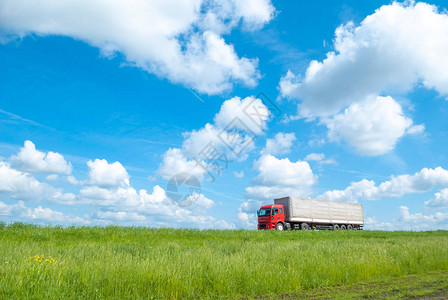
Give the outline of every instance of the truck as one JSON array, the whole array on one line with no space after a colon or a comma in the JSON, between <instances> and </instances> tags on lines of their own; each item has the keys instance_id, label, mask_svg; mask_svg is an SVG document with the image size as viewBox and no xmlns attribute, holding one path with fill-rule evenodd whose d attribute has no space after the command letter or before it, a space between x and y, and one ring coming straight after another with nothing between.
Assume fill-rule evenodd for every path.
<instances>
[{"instance_id":1,"label":"truck","mask_svg":"<svg viewBox=\"0 0 448 300\"><path fill-rule=\"evenodd\" d=\"M361 230L364 223L364 219L362 205L357 203L340 202L292 197L274 198L274 204L264 205L257 211L258 221L258 230L264 230L275 229L280 231L287 230L311 230L315 229L344 230Z\"/></svg>"}]
</instances>

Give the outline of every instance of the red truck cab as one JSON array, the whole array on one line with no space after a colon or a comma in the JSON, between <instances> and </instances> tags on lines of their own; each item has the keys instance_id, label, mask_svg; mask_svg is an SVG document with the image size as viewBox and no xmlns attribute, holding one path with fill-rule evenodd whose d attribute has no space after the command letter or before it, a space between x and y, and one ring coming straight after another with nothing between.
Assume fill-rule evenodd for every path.
<instances>
[{"instance_id":1,"label":"red truck cab","mask_svg":"<svg viewBox=\"0 0 448 300\"><path fill-rule=\"evenodd\" d=\"M271 205L265 205L260 208L257 213L258 219L258 230L269 229L276 229L281 231L286 229L284 210L283 205L275 204Z\"/></svg>"}]
</instances>

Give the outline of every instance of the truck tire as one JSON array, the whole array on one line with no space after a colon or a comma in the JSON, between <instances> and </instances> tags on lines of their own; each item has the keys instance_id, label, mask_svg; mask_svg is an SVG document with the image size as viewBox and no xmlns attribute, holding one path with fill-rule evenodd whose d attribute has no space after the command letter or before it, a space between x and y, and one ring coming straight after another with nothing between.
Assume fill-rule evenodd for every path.
<instances>
[{"instance_id":1,"label":"truck tire","mask_svg":"<svg viewBox=\"0 0 448 300\"><path fill-rule=\"evenodd\" d=\"M276 230L280 231L284 231L285 228L284 227L283 223L278 223L276 226Z\"/></svg>"},{"instance_id":2,"label":"truck tire","mask_svg":"<svg viewBox=\"0 0 448 300\"><path fill-rule=\"evenodd\" d=\"M300 227L302 231L303 230L310 230L310 228L309 224L306 223L302 223Z\"/></svg>"},{"instance_id":3,"label":"truck tire","mask_svg":"<svg viewBox=\"0 0 448 300\"><path fill-rule=\"evenodd\" d=\"M342 224L340 227L341 230L346 230L346 225Z\"/></svg>"},{"instance_id":4,"label":"truck tire","mask_svg":"<svg viewBox=\"0 0 448 300\"><path fill-rule=\"evenodd\" d=\"M333 226L333 230L339 230L340 228L338 224L334 224Z\"/></svg>"},{"instance_id":5,"label":"truck tire","mask_svg":"<svg viewBox=\"0 0 448 300\"><path fill-rule=\"evenodd\" d=\"M348 225L347 226L347 230L353 230L353 226L350 224Z\"/></svg>"}]
</instances>

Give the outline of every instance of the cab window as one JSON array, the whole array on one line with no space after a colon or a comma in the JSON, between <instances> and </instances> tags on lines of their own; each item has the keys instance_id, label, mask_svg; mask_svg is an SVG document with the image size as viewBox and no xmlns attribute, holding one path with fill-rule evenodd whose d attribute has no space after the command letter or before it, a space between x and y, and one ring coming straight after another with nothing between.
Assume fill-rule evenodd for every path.
<instances>
[{"instance_id":1,"label":"cab window","mask_svg":"<svg viewBox=\"0 0 448 300\"><path fill-rule=\"evenodd\" d=\"M280 214L283 214L283 210L284 209L280 208Z\"/></svg>"},{"instance_id":2,"label":"cab window","mask_svg":"<svg viewBox=\"0 0 448 300\"><path fill-rule=\"evenodd\" d=\"M261 209L258 211L258 215L259 217L264 216L270 216L271 214L271 209L269 208L264 208L266 209Z\"/></svg>"},{"instance_id":3,"label":"cab window","mask_svg":"<svg viewBox=\"0 0 448 300\"><path fill-rule=\"evenodd\" d=\"M279 214L278 213L278 208L274 208L273 211L273 215Z\"/></svg>"}]
</instances>

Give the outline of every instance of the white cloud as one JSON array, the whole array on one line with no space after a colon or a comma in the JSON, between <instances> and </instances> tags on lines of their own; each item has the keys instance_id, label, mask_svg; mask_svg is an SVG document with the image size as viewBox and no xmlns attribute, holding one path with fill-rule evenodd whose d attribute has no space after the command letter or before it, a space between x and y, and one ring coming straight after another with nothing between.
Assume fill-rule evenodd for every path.
<instances>
[{"instance_id":1,"label":"white cloud","mask_svg":"<svg viewBox=\"0 0 448 300\"><path fill-rule=\"evenodd\" d=\"M360 103L353 104L342 113L338 114L331 118L324 119L323 122L329 128L328 136L331 141L335 141L344 140L355 149L358 154L368 156L374 156L381 155L393 150L399 139L407 133L416 133L425 127L412 127L412 120L404 116L401 106L391 97L376 97L376 99L370 99Z\"/></svg>"},{"instance_id":2,"label":"white cloud","mask_svg":"<svg viewBox=\"0 0 448 300\"><path fill-rule=\"evenodd\" d=\"M438 212L433 215L423 215L422 213L418 213L412 214L409 212L409 208L405 206L400 206L400 220L410 223L420 223L422 224L444 222L442 221L448 220L448 213L444 213Z\"/></svg>"},{"instance_id":3,"label":"white cloud","mask_svg":"<svg viewBox=\"0 0 448 300\"><path fill-rule=\"evenodd\" d=\"M435 193L435 198L427 201L425 203L425 208L438 209L444 208L448 208L448 188L443 188L445 189L440 190L440 192Z\"/></svg>"},{"instance_id":4,"label":"white cloud","mask_svg":"<svg viewBox=\"0 0 448 300\"><path fill-rule=\"evenodd\" d=\"M149 72L195 89L201 92L212 94L232 89L232 81L240 82L248 86L255 86L260 75L257 69L258 59L239 58L232 44L227 44L221 35L229 32L241 22L244 28L249 30L260 28L274 17L274 8L269 0L236 1L166 0L151 1L135 0L130 3L117 0L104 1L68 0L62 4L56 0L41 2L32 2L24 0L5 0L0 3L0 37L3 41L32 34L40 36L58 35L71 37L99 48L104 55L111 56L116 52L122 53L128 62Z\"/></svg>"},{"instance_id":5,"label":"white cloud","mask_svg":"<svg viewBox=\"0 0 448 300\"><path fill-rule=\"evenodd\" d=\"M64 193L60 190L56 190L50 195L52 196L48 196L48 200L51 202L66 205L71 205L80 204L75 194L71 193Z\"/></svg>"},{"instance_id":6,"label":"white cloud","mask_svg":"<svg viewBox=\"0 0 448 300\"><path fill-rule=\"evenodd\" d=\"M377 220L375 216L365 218L365 229L370 230L385 230L389 231L400 230L410 230L415 231L448 229L448 213L437 212L431 215L426 215L420 212L416 213L411 213L409 208L406 206L400 206L398 209L398 213L397 217L390 220L386 222L381 222Z\"/></svg>"},{"instance_id":7,"label":"white cloud","mask_svg":"<svg viewBox=\"0 0 448 300\"><path fill-rule=\"evenodd\" d=\"M246 188L246 192L249 198L263 200L272 199L287 196L297 196L308 197L312 192L312 187L317 181L317 176L314 175L308 163L304 161L291 162L288 158L279 159L271 155L263 155L255 162L254 167L259 173L257 177L254 178L250 187Z\"/></svg>"},{"instance_id":8,"label":"white cloud","mask_svg":"<svg viewBox=\"0 0 448 300\"><path fill-rule=\"evenodd\" d=\"M204 18L202 27L211 29L216 32L224 32L228 33L230 28L237 26L239 21L242 20L244 29L249 30L255 30L260 28L271 20L274 14L274 8L270 1L249 0L243 1L232 0L230 1L206 1L203 3L207 6L207 11Z\"/></svg>"},{"instance_id":9,"label":"white cloud","mask_svg":"<svg viewBox=\"0 0 448 300\"><path fill-rule=\"evenodd\" d=\"M48 175L45 179L45 181L51 181L49 182L53 181L57 181L59 178L57 174L50 174L52 175Z\"/></svg>"},{"instance_id":10,"label":"white cloud","mask_svg":"<svg viewBox=\"0 0 448 300\"><path fill-rule=\"evenodd\" d=\"M256 214L244 213L246 212L239 211L238 214L238 218L244 228L255 229L257 225L257 223Z\"/></svg>"},{"instance_id":11,"label":"white cloud","mask_svg":"<svg viewBox=\"0 0 448 300\"><path fill-rule=\"evenodd\" d=\"M124 187L129 186L129 176L126 170L119 162L115 162L110 164L104 159L95 159L95 161L88 160L87 164L89 168L88 177L89 175L89 184L104 187L110 187L119 186Z\"/></svg>"},{"instance_id":12,"label":"white cloud","mask_svg":"<svg viewBox=\"0 0 448 300\"><path fill-rule=\"evenodd\" d=\"M399 229L399 228L398 224L391 222L380 222L376 220L376 217L366 217L364 223L364 228L368 230L382 230L391 231Z\"/></svg>"},{"instance_id":13,"label":"white cloud","mask_svg":"<svg viewBox=\"0 0 448 300\"><path fill-rule=\"evenodd\" d=\"M67 182L73 185L78 185L82 184L82 182L78 180L73 176L69 175L71 176L68 176L65 178Z\"/></svg>"},{"instance_id":14,"label":"white cloud","mask_svg":"<svg viewBox=\"0 0 448 300\"><path fill-rule=\"evenodd\" d=\"M308 141L308 145L313 148L316 147L322 147L325 143L326 142L324 138L314 137Z\"/></svg>"},{"instance_id":15,"label":"white cloud","mask_svg":"<svg viewBox=\"0 0 448 300\"><path fill-rule=\"evenodd\" d=\"M307 155L304 159L306 161L320 161L324 159L325 158L325 154L321 153L311 153Z\"/></svg>"},{"instance_id":16,"label":"white cloud","mask_svg":"<svg viewBox=\"0 0 448 300\"><path fill-rule=\"evenodd\" d=\"M424 133L425 129L425 125L424 124L420 124L418 125L414 125L408 128L406 132L406 134L415 135L419 135Z\"/></svg>"},{"instance_id":17,"label":"white cloud","mask_svg":"<svg viewBox=\"0 0 448 300\"><path fill-rule=\"evenodd\" d=\"M103 207L102 209L95 217L102 222L111 223L120 222L128 224L138 223L142 225L147 224L163 226L186 225L191 226L196 226L202 228L229 228L235 225L233 225L217 219L207 214L207 210L215 205L214 201L206 197L202 194L195 194L191 195L183 202L183 206L176 203L168 198L164 189L157 185L153 187L153 191L149 194L146 190L142 189L138 191L131 186L129 182L129 176L123 166L118 162L109 165L106 160L95 160L95 162L88 161L90 170L88 184L81 189L76 199L72 199L70 194L61 195L61 198L67 198L65 204L84 204ZM62 199L59 199L58 203L64 204ZM106 176L110 176L109 180Z\"/></svg>"},{"instance_id":18,"label":"white cloud","mask_svg":"<svg viewBox=\"0 0 448 300\"><path fill-rule=\"evenodd\" d=\"M405 174L407 175L392 176L390 180L385 181L378 185L376 185L374 181L364 179L358 182L351 183L350 186L343 190L336 190L328 191L317 197L320 198L335 201L357 202L359 199L370 200L377 200L385 198L399 198L406 194L419 193L425 192L430 190L437 186L448 186L448 171L440 167L432 169L430 168L424 168L412 175Z\"/></svg>"},{"instance_id":19,"label":"white cloud","mask_svg":"<svg viewBox=\"0 0 448 300\"><path fill-rule=\"evenodd\" d=\"M213 207L215 204L216 203L212 200L206 197L202 194L198 194L200 195L192 195L188 197L191 198L195 198L193 203L199 207L207 209Z\"/></svg>"},{"instance_id":20,"label":"white cloud","mask_svg":"<svg viewBox=\"0 0 448 300\"><path fill-rule=\"evenodd\" d=\"M330 158L329 159L325 159L325 154L321 153L310 153L303 159L306 161L314 161L318 162L319 165L326 165L337 164L337 163L334 159Z\"/></svg>"},{"instance_id":21,"label":"white cloud","mask_svg":"<svg viewBox=\"0 0 448 300\"><path fill-rule=\"evenodd\" d=\"M68 215L64 214L64 213L40 206L33 208L26 207L23 201L18 201L16 204L8 205L4 203L0 202L0 215L4 215L7 220L14 221L19 221L42 224L58 224L71 225L75 224L80 225L87 225L91 223L90 221L78 216Z\"/></svg>"},{"instance_id":22,"label":"white cloud","mask_svg":"<svg viewBox=\"0 0 448 300\"><path fill-rule=\"evenodd\" d=\"M293 144L296 139L295 134L293 133L282 133L280 132L275 135L274 139L267 139L265 148L261 149L261 154L266 155L268 154L273 155L281 155L289 153Z\"/></svg>"},{"instance_id":23,"label":"white cloud","mask_svg":"<svg viewBox=\"0 0 448 300\"><path fill-rule=\"evenodd\" d=\"M36 150L35 145L30 141L28 140L24 142L24 147L21 148L19 153L10 157L9 162L13 168L33 173L55 173L70 174L72 170L71 164L66 162L64 158L61 154L53 152L44 153Z\"/></svg>"},{"instance_id":24,"label":"white cloud","mask_svg":"<svg viewBox=\"0 0 448 300\"><path fill-rule=\"evenodd\" d=\"M119 223L127 222L138 223L143 223L147 221L146 217L137 213L133 212L125 212L121 211L117 212L105 211L107 212L99 211L98 210L95 217L102 220L114 222Z\"/></svg>"},{"instance_id":25,"label":"white cloud","mask_svg":"<svg viewBox=\"0 0 448 300\"><path fill-rule=\"evenodd\" d=\"M209 216L207 210L214 206L215 202L201 194L196 193L188 197L189 206L182 207L168 198L164 190L158 185L154 186L151 194L142 189L137 192L130 184L130 177L125 168L118 162L110 164L105 160L88 161L88 179L80 181L71 176L66 177L68 181L82 186L79 193L64 193L62 189L55 188L47 183L40 182L30 174L13 169L5 162L0 162L0 200L4 199L25 199L71 206L82 206L91 210L101 208L97 213L82 217L68 215L42 206L34 208L27 208L21 200L14 204L10 205L0 202L0 215L5 216L7 221L23 221L43 224L47 223L56 224L110 224L114 223L148 225L155 226L186 226L204 228L235 228L234 224Z\"/></svg>"},{"instance_id":26,"label":"white cloud","mask_svg":"<svg viewBox=\"0 0 448 300\"><path fill-rule=\"evenodd\" d=\"M246 131L250 131L257 135L263 134L263 132L266 128L266 124L269 119L271 114L268 108L261 100L252 96L242 99L239 97L234 97L226 101L222 104L219 112L214 116L214 122L217 128L222 129L226 128L237 118L242 122L235 123L236 128Z\"/></svg>"},{"instance_id":27,"label":"white cloud","mask_svg":"<svg viewBox=\"0 0 448 300\"><path fill-rule=\"evenodd\" d=\"M110 187L106 188L97 186L85 186L80 190L78 199L79 203L87 203L95 205L105 206L110 207L120 207L128 205L129 203L136 204L133 202L139 202L138 195L134 188L129 187Z\"/></svg>"},{"instance_id":28,"label":"white cloud","mask_svg":"<svg viewBox=\"0 0 448 300\"><path fill-rule=\"evenodd\" d=\"M21 217L22 217L29 220L43 220L47 221L64 222L66 221L66 217L63 213L51 210L50 208L42 208L40 205L39 207L31 209L32 208L23 209L25 210L21 213Z\"/></svg>"},{"instance_id":29,"label":"white cloud","mask_svg":"<svg viewBox=\"0 0 448 300\"><path fill-rule=\"evenodd\" d=\"M258 200L248 200L244 202L240 205L240 206L238 214L238 218L243 228L252 229L256 229L257 227L257 222L258 222L256 213L259 208L263 205L263 202ZM272 204L272 199L271 202Z\"/></svg>"},{"instance_id":30,"label":"white cloud","mask_svg":"<svg viewBox=\"0 0 448 300\"><path fill-rule=\"evenodd\" d=\"M170 180L174 175L182 173L186 173L190 174L194 176L200 181L202 181L206 172L201 163L194 160L190 160L186 158L181 149L175 148L171 148L165 152L163 156L163 160L157 172L166 180Z\"/></svg>"},{"instance_id":31,"label":"white cloud","mask_svg":"<svg viewBox=\"0 0 448 300\"><path fill-rule=\"evenodd\" d=\"M0 216L7 216L11 214L11 206L4 203L0 201Z\"/></svg>"},{"instance_id":32,"label":"white cloud","mask_svg":"<svg viewBox=\"0 0 448 300\"><path fill-rule=\"evenodd\" d=\"M442 96L448 95L448 71L446 67L448 63L448 16L445 12L439 13L436 6L423 3L407 2L401 3L395 2L390 5L383 6L373 14L366 17L358 27L351 22L336 29L334 43L334 52L327 53L327 58L321 62L315 61L311 62L304 77L297 76L290 72L280 80L280 88L283 96L302 100L300 107L300 113L304 116L326 116L338 113L340 109L358 101L362 101L370 96L382 95L386 93L407 92L420 83L426 88L435 90Z\"/></svg>"},{"instance_id":33,"label":"white cloud","mask_svg":"<svg viewBox=\"0 0 448 300\"><path fill-rule=\"evenodd\" d=\"M36 197L42 193L44 189L44 185L29 174L13 169L6 163L0 161L0 193L12 193L14 197L20 198L25 197L30 197L34 196Z\"/></svg>"},{"instance_id":34,"label":"white cloud","mask_svg":"<svg viewBox=\"0 0 448 300\"><path fill-rule=\"evenodd\" d=\"M233 97L222 104L220 110L214 117L212 124L207 123L204 127L183 134L184 138L182 148L172 148L166 151L163 156L163 160L157 172L164 178L168 180L178 173L188 173L193 175L201 182L206 176L212 180L219 175L222 170L227 169L229 163L235 160L240 161L247 159L248 153L255 148L253 140L259 135L263 134L270 117L270 112L260 99L249 97L242 99L238 97Z\"/></svg>"},{"instance_id":35,"label":"white cloud","mask_svg":"<svg viewBox=\"0 0 448 300\"><path fill-rule=\"evenodd\" d=\"M204 228L235 228L234 224L209 216L207 210L215 205L214 201L199 193L194 193L187 198L188 206L182 207L168 198L166 192L158 185L154 186L151 194L142 189L137 192L130 184L130 176L120 162L108 163L104 158L87 161L88 171L86 180L78 180L71 175L66 177L67 181L74 185L81 185L81 190L77 193L66 193L60 188L53 187L49 183L59 177L55 174L49 175L45 179L48 183L41 182L28 173L14 169L6 162L0 161L0 200L7 199L20 201L10 205L0 201L0 215L5 216L6 221L22 221L43 224L47 223L56 224L109 224L114 223L147 225L156 226L186 226ZM30 208L25 206L22 199L69 206L81 206L97 212L82 217L69 215L41 206ZM44 154L38 156L44 158Z\"/></svg>"},{"instance_id":36,"label":"white cloud","mask_svg":"<svg viewBox=\"0 0 448 300\"><path fill-rule=\"evenodd\" d=\"M239 172L234 171L233 173L235 177L239 178L243 178L244 176L244 171L242 170Z\"/></svg>"},{"instance_id":37,"label":"white cloud","mask_svg":"<svg viewBox=\"0 0 448 300\"><path fill-rule=\"evenodd\" d=\"M45 199L53 202L65 204L73 203L74 195L72 194L63 193L61 189L55 188L47 183L41 182L28 173L19 171L12 168L5 162L0 162L0 196L4 196L1 198L7 198L24 200L37 201Z\"/></svg>"}]
</instances>

